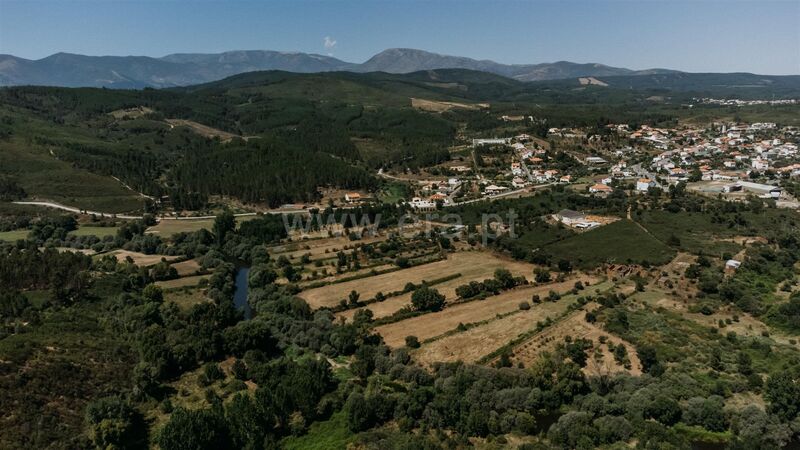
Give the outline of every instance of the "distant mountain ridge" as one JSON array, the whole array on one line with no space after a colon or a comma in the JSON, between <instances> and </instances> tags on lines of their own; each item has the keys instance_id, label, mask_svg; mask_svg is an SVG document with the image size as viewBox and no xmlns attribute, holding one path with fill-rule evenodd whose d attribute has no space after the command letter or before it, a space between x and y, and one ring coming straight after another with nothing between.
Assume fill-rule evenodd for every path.
<instances>
[{"instance_id":1,"label":"distant mountain ridge","mask_svg":"<svg viewBox=\"0 0 800 450\"><path fill-rule=\"evenodd\" d=\"M141 56L89 56L65 53L58 53L39 60L30 60L9 55L0 55L0 86L25 85L40 85L74 87L140 88L149 87L162 88L200 84L223 79L230 76L253 71L276 70L301 73L311 73L335 71L405 73L441 69L465 69L491 73L521 81L555 80L584 77L630 76L680 74L685 72L663 69L634 70L592 63L582 64L564 61L535 64L503 64L492 61L445 55L415 49L395 48L380 52L362 64L346 62L330 56L297 52L284 52L260 50L227 52L210 54L194 53L171 54L160 58Z\"/></svg>"}]
</instances>

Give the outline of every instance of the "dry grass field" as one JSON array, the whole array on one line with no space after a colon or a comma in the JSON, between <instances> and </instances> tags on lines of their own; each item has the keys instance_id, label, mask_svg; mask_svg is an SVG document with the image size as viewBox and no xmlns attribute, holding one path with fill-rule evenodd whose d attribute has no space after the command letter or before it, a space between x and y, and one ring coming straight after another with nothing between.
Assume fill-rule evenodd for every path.
<instances>
[{"instance_id":1,"label":"dry grass field","mask_svg":"<svg viewBox=\"0 0 800 450\"><path fill-rule=\"evenodd\" d=\"M353 290L357 291L363 300L372 298L379 292L387 293L401 290L409 282L419 284L424 280L429 281L459 273L462 275L452 289L468 280L478 277L482 279L490 277L496 268L503 267L508 269L515 275L533 276L533 266L525 263L502 259L487 252L477 251L468 251L450 254L446 260L421 265L399 271L322 287L302 292L298 295L308 302L312 308L329 307L335 306ZM402 300L392 304L398 309L403 306ZM489 274L484 276L480 274Z\"/></svg>"},{"instance_id":2,"label":"dry grass field","mask_svg":"<svg viewBox=\"0 0 800 450\"><path fill-rule=\"evenodd\" d=\"M142 117L146 115L155 112L151 108L143 106L139 106L135 107L116 110L108 113L116 119L134 119Z\"/></svg>"},{"instance_id":3,"label":"dry grass field","mask_svg":"<svg viewBox=\"0 0 800 450\"><path fill-rule=\"evenodd\" d=\"M123 262L129 257L133 259L135 265L147 267L159 263L163 259L167 261L171 261L179 258L179 256L170 256L157 254L149 255L141 253L124 250L116 250L110 253L116 257L118 261Z\"/></svg>"},{"instance_id":4,"label":"dry grass field","mask_svg":"<svg viewBox=\"0 0 800 450\"><path fill-rule=\"evenodd\" d=\"M454 108L459 108L471 110L476 110L487 107L489 106L485 104L468 104L453 102L428 100L417 98L411 98L411 103L412 107L423 111L432 112L444 112Z\"/></svg>"},{"instance_id":5,"label":"dry grass field","mask_svg":"<svg viewBox=\"0 0 800 450\"><path fill-rule=\"evenodd\" d=\"M332 258L336 257L336 253L341 250L348 252L360 245L381 242L387 238L384 236L368 237L355 241L351 241L347 236L342 237L337 237L308 240L268 248L269 253L274 256L285 256L290 259L296 259L302 257L302 255L309 254L312 260Z\"/></svg>"},{"instance_id":6,"label":"dry grass field","mask_svg":"<svg viewBox=\"0 0 800 450\"><path fill-rule=\"evenodd\" d=\"M364 275L373 271L378 272L392 269L397 267L396 265L387 263L377 266L344 272L340 274L336 274L336 270L334 267L326 266L314 269L319 273L326 270L330 275L323 278L319 278L311 281L300 282L299 285L302 289L312 284L322 282L327 282L329 283L344 279L351 277Z\"/></svg>"},{"instance_id":7,"label":"dry grass field","mask_svg":"<svg viewBox=\"0 0 800 450\"><path fill-rule=\"evenodd\" d=\"M193 306L197 304L211 301L203 294L202 289L194 288L185 288L187 289L172 290L164 293L164 302L175 302L181 310L188 310Z\"/></svg>"},{"instance_id":8,"label":"dry grass field","mask_svg":"<svg viewBox=\"0 0 800 450\"><path fill-rule=\"evenodd\" d=\"M454 301L457 297L455 293L455 288L473 281L482 281L488 278L492 278L495 270L499 268L506 268L515 276L525 276L529 281L533 281L533 265L516 261L508 261L486 252L477 252L472 251L452 254L447 261L442 261L441 263L452 261L459 264L461 268L457 270L448 270L445 275L460 273L460 277L432 286L443 294L448 301ZM371 304L360 308L343 311L336 315L349 321L358 309L368 309L372 311L374 319L389 316L411 304L411 292L390 298L383 302ZM470 257L462 263L460 255L468 255L475 256L476 252L481 258L473 264L467 264L474 259Z\"/></svg>"},{"instance_id":9,"label":"dry grass field","mask_svg":"<svg viewBox=\"0 0 800 450\"><path fill-rule=\"evenodd\" d=\"M240 138L241 136L221 130L189 120L179 119L166 119L166 121L169 125L176 126L185 126L190 128L191 130L200 135L209 138L219 137L222 142L230 141L234 138Z\"/></svg>"},{"instance_id":10,"label":"dry grass field","mask_svg":"<svg viewBox=\"0 0 800 450\"><path fill-rule=\"evenodd\" d=\"M171 266L177 270L179 276L183 277L191 275L195 275L200 269L200 264L194 259L184 261L172 264Z\"/></svg>"},{"instance_id":11,"label":"dry grass field","mask_svg":"<svg viewBox=\"0 0 800 450\"><path fill-rule=\"evenodd\" d=\"M518 336L536 327L537 322L550 318L554 320L567 311L568 307L576 302L578 296L570 296L556 302L545 302L533 305L531 309L526 311L522 310L518 312L469 329L463 332L447 336L424 345L412 354L415 361L428 366L436 362L445 362L462 361L466 363L474 363L507 343Z\"/></svg>"},{"instance_id":12,"label":"dry grass field","mask_svg":"<svg viewBox=\"0 0 800 450\"><path fill-rule=\"evenodd\" d=\"M511 360L514 364L520 362L527 366L533 363L545 352L552 352L559 343L564 343L565 337L569 336L573 339L584 339L591 340L593 344L593 349L588 350L587 366L582 370L588 375L594 376L607 375L619 372L626 371L633 375L641 375L641 365L633 345L585 320L586 311L595 309L597 304L588 304L581 310L575 311L565 318L550 326L514 348ZM625 346L630 363L630 370L624 367L616 362L608 347L608 343ZM600 336L605 336L606 344L600 344Z\"/></svg>"},{"instance_id":13,"label":"dry grass field","mask_svg":"<svg viewBox=\"0 0 800 450\"><path fill-rule=\"evenodd\" d=\"M537 286L527 286L511 290L483 300L478 300L454 305L441 311L411 318L375 328L377 332L383 337L386 344L391 347L398 347L404 345L405 337L409 335L417 336L422 341L441 335L456 328L461 323L465 324L479 322L518 310L520 302L525 301L529 302L534 294L545 297L550 290L562 293L571 289L576 281L580 280L585 285L592 285L598 280L594 277L584 275L562 282L553 283Z\"/></svg>"},{"instance_id":14,"label":"dry grass field","mask_svg":"<svg viewBox=\"0 0 800 450\"><path fill-rule=\"evenodd\" d=\"M172 289L181 287L196 286L200 283L201 279L208 279L210 275L198 275L194 276L189 276L171 280L159 281L154 283L164 289Z\"/></svg>"},{"instance_id":15,"label":"dry grass field","mask_svg":"<svg viewBox=\"0 0 800 450\"><path fill-rule=\"evenodd\" d=\"M187 218L185 219L162 219L155 225L147 229L147 233L156 234L163 238L168 238L177 233L182 232L191 233L203 229L212 230L214 219L195 219ZM259 216L254 215L250 216L236 216L237 223L257 218Z\"/></svg>"}]
</instances>

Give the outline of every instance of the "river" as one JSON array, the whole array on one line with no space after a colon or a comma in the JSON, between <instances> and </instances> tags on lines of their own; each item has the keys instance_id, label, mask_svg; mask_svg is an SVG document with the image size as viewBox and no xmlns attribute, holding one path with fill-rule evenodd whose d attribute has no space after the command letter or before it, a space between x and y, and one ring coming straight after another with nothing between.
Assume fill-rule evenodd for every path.
<instances>
[{"instance_id":1,"label":"river","mask_svg":"<svg viewBox=\"0 0 800 450\"><path fill-rule=\"evenodd\" d=\"M250 269L249 267L239 267L236 273L235 282L234 303L237 308L243 311L245 320L251 319L252 313L249 304L247 300L248 296L248 276Z\"/></svg>"}]
</instances>

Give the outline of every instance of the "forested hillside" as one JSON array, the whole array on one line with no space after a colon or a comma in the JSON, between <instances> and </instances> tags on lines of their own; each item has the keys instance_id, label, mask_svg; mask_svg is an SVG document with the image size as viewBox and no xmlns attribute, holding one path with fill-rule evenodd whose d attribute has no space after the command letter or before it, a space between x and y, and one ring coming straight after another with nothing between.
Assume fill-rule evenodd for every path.
<instances>
[{"instance_id":1,"label":"forested hillside","mask_svg":"<svg viewBox=\"0 0 800 450\"><path fill-rule=\"evenodd\" d=\"M550 126L601 126L610 122L661 125L708 114L741 114L714 107L688 109L681 103L696 93L691 86L705 87L713 79L691 84L694 78L669 78L672 83L662 86L637 79L638 86L575 86L573 82L524 83L496 75L465 70L435 70L408 74L352 73L295 74L284 72L252 72L204 85L168 90L124 90L21 87L0 89L0 175L5 190L20 198L25 196L57 201L82 208L119 212L147 209L154 200L163 199L178 209L197 209L206 204L210 196L225 195L245 202L275 206L283 203L317 201L321 187L372 190L379 184L373 173L382 167L417 168L446 162L454 145L468 143L470 138L504 133L504 114L525 114L534 119L530 132L544 138ZM763 111L790 123L796 120L796 105ZM413 106L412 99L455 104L437 111ZM791 79L776 85L783 94L793 89Z\"/></svg>"}]
</instances>

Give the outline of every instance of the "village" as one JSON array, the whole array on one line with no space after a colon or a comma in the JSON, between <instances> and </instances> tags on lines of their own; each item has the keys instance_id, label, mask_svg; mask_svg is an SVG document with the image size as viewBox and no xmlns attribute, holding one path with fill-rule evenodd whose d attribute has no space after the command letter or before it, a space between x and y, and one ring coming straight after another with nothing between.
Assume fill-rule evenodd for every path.
<instances>
[{"instance_id":1,"label":"village","mask_svg":"<svg viewBox=\"0 0 800 450\"><path fill-rule=\"evenodd\" d=\"M381 170L378 175L409 183L413 193L405 202L416 211L428 211L475 202L532 195L539 188L560 185L585 195L606 196L618 190L628 193L646 194L652 189L666 190L683 182L688 189L704 195L739 200L754 196L773 201L777 207L798 208L791 182L800 176L800 165L797 161L800 132L797 127L781 127L774 123L714 123L706 127L658 128L644 125L632 130L628 124L607 124L602 134L589 134L589 130L580 128L549 128L546 140L522 133L509 137L476 138L460 148L451 161L412 176L402 173L389 174ZM364 199L360 193L348 193L345 199L346 203L358 203Z\"/></svg>"}]
</instances>

